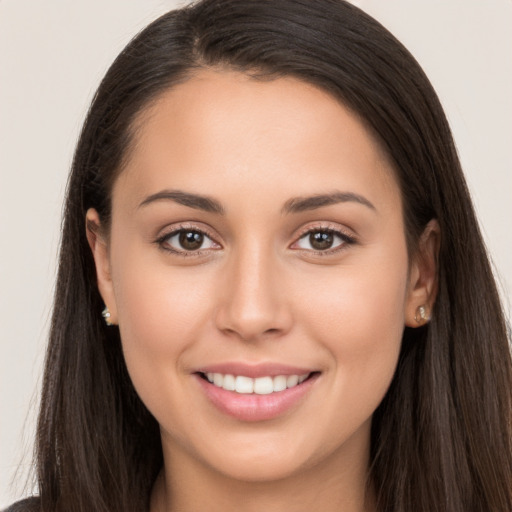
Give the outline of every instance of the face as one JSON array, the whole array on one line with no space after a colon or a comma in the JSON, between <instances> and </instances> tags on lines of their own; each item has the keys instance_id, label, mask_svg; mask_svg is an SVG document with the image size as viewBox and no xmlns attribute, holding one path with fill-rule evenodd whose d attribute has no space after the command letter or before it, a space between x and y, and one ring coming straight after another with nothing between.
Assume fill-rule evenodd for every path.
<instances>
[{"instance_id":1,"label":"face","mask_svg":"<svg viewBox=\"0 0 512 512\"><path fill-rule=\"evenodd\" d=\"M341 460L367 460L371 417L390 384L397 362L404 325L414 323L415 308L426 303L430 287L420 264L408 259L399 189L387 157L357 117L325 92L290 77L261 82L233 72L203 71L166 93L141 116L133 150L113 189L111 230L107 238L88 233L97 266L99 289L120 331L125 358L135 389L161 426L164 452L230 477L251 480L277 479ZM89 222L100 223L95 211L88 211Z\"/></svg>"}]
</instances>

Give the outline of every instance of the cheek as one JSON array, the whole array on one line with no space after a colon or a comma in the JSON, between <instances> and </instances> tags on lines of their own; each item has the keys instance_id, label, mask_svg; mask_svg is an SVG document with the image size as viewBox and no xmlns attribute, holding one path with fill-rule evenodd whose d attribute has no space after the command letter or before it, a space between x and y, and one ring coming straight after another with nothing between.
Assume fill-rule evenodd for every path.
<instances>
[{"instance_id":1,"label":"cheek","mask_svg":"<svg viewBox=\"0 0 512 512\"><path fill-rule=\"evenodd\" d=\"M307 315L312 329L322 332L322 339L331 340L333 350L341 350L346 345L347 352L344 356L388 346L388 342L398 342L401 338L404 326L405 302L407 282L407 259L398 255L387 264L385 261L378 265L348 265L335 271L326 273L322 276L316 275L312 276L311 282L304 280L305 285L300 295L304 308L301 315ZM316 294L311 294L311 290L316 290Z\"/></svg>"},{"instance_id":2,"label":"cheek","mask_svg":"<svg viewBox=\"0 0 512 512\"><path fill-rule=\"evenodd\" d=\"M162 352L173 347L177 349L194 335L194 330L200 326L202 312L207 306L210 295L208 288L212 279L207 279L203 270L192 267L173 267L167 263L165 254L153 248L149 249L141 244L134 243L125 247L120 243L114 257L117 265L112 269L116 302L119 313L119 323L125 335L123 339L128 343L143 344L149 349Z\"/></svg>"},{"instance_id":3,"label":"cheek","mask_svg":"<svg viewBox=\"0 0 512 512\"><path fill-rule=\"evenodd\" d=\"M201 287L199 273L173 272L171 267L156 265L154 261L148 261L143 252L139 253L132 249L127 255L116 259L116 267L113 271L116 301L123 351L127 367L133 383L142 400L151 411L169 407L169 403L164 403L164 399L180 399L178 394L167 395L163 390L176 389L180 384L180 376L185 370L183 360L189 347L202 337L202 332L208 324L209 293L203 282ZM182 409L188 405L175 403L175 406Z\"/></svg>"},{"instance_id":4,"label":"cheek","mask_svg":"<svg viewBox=\"0 0 512 512\"><path fill-rule=\"evenodd\" d=\"M373 413L385 394L394 374L400 351L404 325L405 294L407 282L407 259L398 257L397 261L390 265L347 267L334 274L327 276L324 283L316 281L316 286L323 285L323 291L316 294L315 298L309 297L308 308L303 310L304 317L310 319L303 324L309 329L308 336L319 341L330 355L333 370L327 376L333 380L332 387L336 402L347 406L362 421Z\"/></svg>"}]
</instances>

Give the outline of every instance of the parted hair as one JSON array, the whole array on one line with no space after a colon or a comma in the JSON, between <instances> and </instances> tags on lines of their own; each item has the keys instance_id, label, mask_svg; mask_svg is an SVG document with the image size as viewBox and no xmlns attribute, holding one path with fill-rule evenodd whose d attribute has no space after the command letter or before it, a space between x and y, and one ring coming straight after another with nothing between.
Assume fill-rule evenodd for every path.
<instances>
[{"instance_id":1,"label":"parted hair","mask_svg":"<svg viewBox=\"0 0 512 512\"><path fill-rule=\"evenodd\" d=\"M148 510L151 487L163 463L158 424L136 394L125 366L118 329L105 327L101 315L103 304L97 288L94 263L86 238L85 215L88 208L97 208L103 225L109 226L112 186L130 153L138 115L172 86L185 81L197 70L208 68L241 71L260 81L292 76L325 90L356 114L376 138L390 158L401 191L408 252L412 258L421 234L430 219L438 219L441 235L438 259L437 296L429 325L415 329L405 327L398 366L388 392L373 416L368 487L375 494L378 512L505 512L512 511L512 366L507 328L496 286L447 120L432 85L414 58L383 26L354 6L342 0L204 0L164 14L135 37L113 63L96 92L77 145L67 189L54 309L48 345L36 441L36 472L39 494L20 509L46 512L142 512Z\"/></svg>"}]
</instances>

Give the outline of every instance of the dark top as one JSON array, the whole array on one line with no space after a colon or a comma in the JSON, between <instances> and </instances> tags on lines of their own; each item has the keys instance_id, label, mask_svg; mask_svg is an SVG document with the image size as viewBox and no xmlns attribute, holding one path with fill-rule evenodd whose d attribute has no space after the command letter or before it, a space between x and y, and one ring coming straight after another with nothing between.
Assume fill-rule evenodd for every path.
<instances>
[{"instance_id":1,"label":"dark top","mask_svg":"<svg viewBox=\"0 0 512 512\"><path fill-rule=\"evenodd\" d=\"M31 497L33 498L28 498L17 502L0 512L39 512L40 508L40 500L36 497Z\"/></svg>"}]
</instances>

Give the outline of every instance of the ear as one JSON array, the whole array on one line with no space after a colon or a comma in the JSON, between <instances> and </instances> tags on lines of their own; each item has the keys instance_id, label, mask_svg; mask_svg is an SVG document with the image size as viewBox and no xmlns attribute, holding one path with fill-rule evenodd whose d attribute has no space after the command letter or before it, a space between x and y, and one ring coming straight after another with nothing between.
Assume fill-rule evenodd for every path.
<instances>
[{"instance_id":1,"label":"ear","mask_svg":"<svg viewBox=\"0 0 512 512\"><path fill-rule=\"evenodd\" d=\"M433 219L427 225L419 240L417 251L412 260L410 269L405 314L405 324L409 327L418 327L427 323L430 319L431 313L437 294L437 264L440 241L440 229L437 220Z\"/></svg>"},{"instance_id":2,"label":"ear","mask_svg":"<svg viewBox=\"0 0 512 512\"><path fill-rule=\"evenodd\" d=\"M97 278L98 289L103 300L110 313L109 321L113 324L118 324L118 318L114 292L111 274L108 244L103 232L98 212L92 208L86 212L86 235L95 263Z\"/></svg>"}]
</instances>

